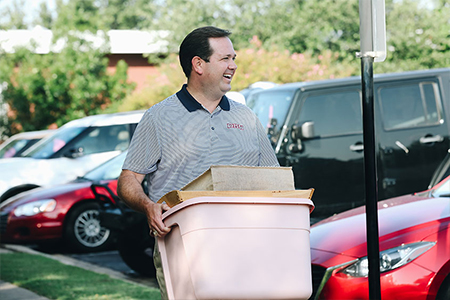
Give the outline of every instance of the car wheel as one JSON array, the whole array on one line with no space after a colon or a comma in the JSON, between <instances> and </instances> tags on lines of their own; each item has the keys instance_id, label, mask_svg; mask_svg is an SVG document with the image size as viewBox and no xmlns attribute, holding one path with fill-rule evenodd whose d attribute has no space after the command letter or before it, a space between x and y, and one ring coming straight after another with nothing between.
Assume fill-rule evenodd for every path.
<instances>
[{"instance_id":1,"label":"car wheel","mask_svg":"<svg viewBox=\"0 0 450 300\"><path fill-rule=\"evenodd\" d=\"M144 226L139 227L135 226L131 229L120 234L117 239L117 248L122 259L132 270L142 275L150 277L156 277L156 270L153 261L153 251L155 243L154 238L149 235L148 226L145 222Z\"/></svg>"},{"instance_id":2,"label":"car wheel","mask_svg":"<svg viewBox=\"0 0 450 300\"><path fill-rule=\"evenodd\" d=\"M447 277L443 282L439 290L437 295L436 300L446 300L450 299L450 276L447 276Z\"/></svg>"},{"instance_id":3,"label":"car wheel","mask_svg":"<svg viewBox=\"0 0 450 300\"><path fill-rule=\"evenodd\" d=\"M73 250L77 252L94 252L106 250L110 248L114 239L112 232L108 229L101 226L99 218L99 205L96 203L89 202L91 203L84 203L72 209L67 217L65 229L65 239L69 247L69 250Z\"/></svg>"}]
</instances>

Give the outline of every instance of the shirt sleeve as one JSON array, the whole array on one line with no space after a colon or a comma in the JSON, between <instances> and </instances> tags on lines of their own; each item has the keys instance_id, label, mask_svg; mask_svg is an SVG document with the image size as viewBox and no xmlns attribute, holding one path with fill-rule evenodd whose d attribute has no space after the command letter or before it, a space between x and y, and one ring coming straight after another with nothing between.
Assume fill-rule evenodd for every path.
<instances>
[{"instance_id":1,"label":"shirt sleeve","mask_svg":"<svg viewBox=\"0 0 450 300\"><path fill-rule=\"evenodd\" d=\"M124 162L122 169L126 169L141 174L148 174L156 171L158 163L161 157L161 149L160 144L158 141L157 129L150 110L147 110L136 128L129 146L127 156Z\"/></svg>"},{"instance_id":2,"label":"shirt sleeve","mask_svg":"<svg viewBox=\"0 0 450 300\"><path fill-rule=\"evenodd\" d=\"M258 138L260 150L260 153L259 166L270 167L276 167L280 166L280 165L277 159L273 148L261 123L259 119L255 116L256 127Z\"/></svg>"}]
</instances>

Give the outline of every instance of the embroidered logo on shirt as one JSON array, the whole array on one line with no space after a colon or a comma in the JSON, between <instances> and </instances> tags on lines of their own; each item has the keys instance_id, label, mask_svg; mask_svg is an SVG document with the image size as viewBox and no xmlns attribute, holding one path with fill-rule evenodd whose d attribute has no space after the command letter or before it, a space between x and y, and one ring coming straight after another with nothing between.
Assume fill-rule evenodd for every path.
<instances>
[{"instance_id":1,"label":"embroidered logo on shirt","mask_svg":"<svg viewBox=\"0 0 450 300\"><path fill-rule=\"evenodd\" d=\"M235 129L244 130L244 126L240 124L234 123L227 123L227 129Z\"/></svg>"}]
</instances>

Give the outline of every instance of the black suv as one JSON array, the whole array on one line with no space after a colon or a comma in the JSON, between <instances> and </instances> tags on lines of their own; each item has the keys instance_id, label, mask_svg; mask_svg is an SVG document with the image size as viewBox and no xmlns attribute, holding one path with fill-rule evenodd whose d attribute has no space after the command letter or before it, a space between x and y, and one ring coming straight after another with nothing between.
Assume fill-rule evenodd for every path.
<instances>
[{"instance_id":1,"label":"black suv","mask_svg":"<svg viewBox=\"0 0 450 300\"><path fill-rule=\"evenodd\" d=\"M253 93L247 100L247 104L256 114L266 128L281 165L293 167L296 189L315 188L313 199L316 208L313 214L326 216L365 204L363 150L362 99L361 77L350 78L286 84ZM375 126L379 200L426 189L434 171L445 156L449 148L450 116L450 69L441 69L374 75Z\"/></svg>"}]
</instances>

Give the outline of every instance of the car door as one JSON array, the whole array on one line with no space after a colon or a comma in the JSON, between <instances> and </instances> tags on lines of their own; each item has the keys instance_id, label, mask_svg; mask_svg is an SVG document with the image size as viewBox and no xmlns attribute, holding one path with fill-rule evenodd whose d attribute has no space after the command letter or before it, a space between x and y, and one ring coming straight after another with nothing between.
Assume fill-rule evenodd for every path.
<instances>
[{"instance_id":1,"label":"car door","mask_svg":"<svg viewBox=\"0 0 450 300\"><path fill-rule=\"evenodd\" d=\"M364 203L363 135L362 126L361 89L356 85L351 87L341 88L331 88L304 92L300 94L298 101L300 102L291 125L300 126L306 122L313 123L314 133L311 138L301 138L301 150L289 154L287 164L293 167L296 189L315 188L313 199L316 206L315 213L319 215L329 215Z\"/></svg>"},{"instance_id":2,"label":"car door","mask_svg":"<svg viewBox=\"0 0 450 300\"><path fill-rule=\"evenodd\" d=\"M377 137L379 156L378 168L379 188L379 199L383 199L426 189L433 173L445 156L449 148L449 134L447 124L445 124L439 82L436 78L384 82L375 84L375 95L378 106Z\"/></svg>"}]
</instances>

